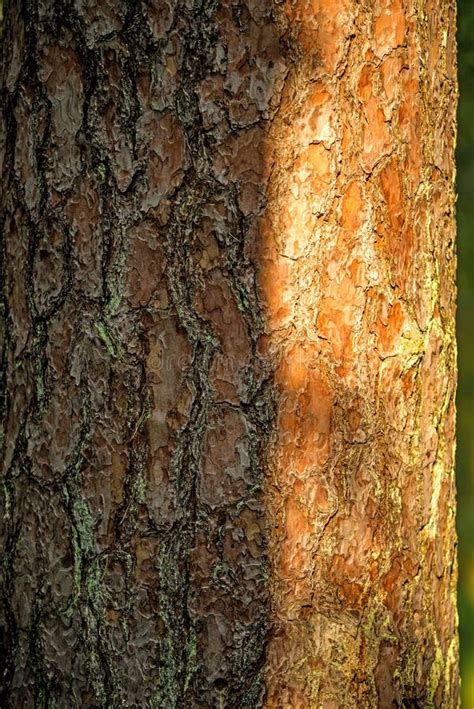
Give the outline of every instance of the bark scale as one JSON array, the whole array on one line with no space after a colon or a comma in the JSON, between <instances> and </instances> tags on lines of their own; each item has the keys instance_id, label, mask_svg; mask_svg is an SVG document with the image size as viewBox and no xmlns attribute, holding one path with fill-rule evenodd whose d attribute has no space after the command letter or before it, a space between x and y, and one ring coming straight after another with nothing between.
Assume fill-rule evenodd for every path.
<instances>
[{"instance_id":1,"label":"bark scale","mask_svg":"<svg viewBox=\"0 0 474 709\"><path fill-rule=\"evenodd\" d=\"M2 655L1 703L6 706L295 707L456 706L458 701L453 456L455 379L453 146L456 90L453 3L408 0L260 2L72 0L68 2L11 2L6 5L3 45L3 157L2 236L3 302Z\"/></svg>"}]
</instances>

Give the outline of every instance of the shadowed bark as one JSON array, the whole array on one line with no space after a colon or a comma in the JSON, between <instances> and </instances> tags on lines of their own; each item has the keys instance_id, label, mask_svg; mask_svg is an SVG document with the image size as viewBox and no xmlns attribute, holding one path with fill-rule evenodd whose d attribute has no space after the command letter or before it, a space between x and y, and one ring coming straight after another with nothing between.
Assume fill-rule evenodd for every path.
<instances>
[{"instance_id":1,"label":"shadowed bark","mask_svg":"<svg viewBox=\"0 0 474 709\"><path fill-rule=\"evenodd\" d=\"M456 95L453 4L392 0L370 3L348 0L305 2L188 0L35 2L7 2L3 41L2 348L2 706L179 707L455 707L458 702L453 454L455 373L453 144Z\"/></svg>"}]
</instances>

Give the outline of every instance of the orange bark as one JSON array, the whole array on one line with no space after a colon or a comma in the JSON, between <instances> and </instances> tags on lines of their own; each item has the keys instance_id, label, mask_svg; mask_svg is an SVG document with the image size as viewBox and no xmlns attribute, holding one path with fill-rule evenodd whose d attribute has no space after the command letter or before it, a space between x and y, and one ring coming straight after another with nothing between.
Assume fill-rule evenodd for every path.
<instances>
[{"instance_id":1,"label":"orange bark","mask_svg":"<svg viewBox=\"0 0 474 709\"><path fill-rule=\"evenodd\" d=\"M272 525L270 551L273 634L269 644L266 674L268 707L456 706L458 702L453 447L455 374L454 305L454 229L453 154L455 131L454 9L451 3L378 2L369 5L352 0L300 2L284 4L287 21L301 54L286 77L279 109L267 137L267 163L271 168L268 208L260 224L264 240L260 280L267 307L269 350L275 363L278 392L277 428L270 454L266 504Z\"/></svg>"}]
</instances>

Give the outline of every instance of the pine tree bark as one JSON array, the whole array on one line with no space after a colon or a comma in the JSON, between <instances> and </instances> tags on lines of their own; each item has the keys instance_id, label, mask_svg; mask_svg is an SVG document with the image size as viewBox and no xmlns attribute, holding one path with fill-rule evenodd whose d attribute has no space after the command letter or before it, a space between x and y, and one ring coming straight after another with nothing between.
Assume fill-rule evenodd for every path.
<instances>
[{"instance_id":1,"label":"pine tree bark","mask_svg":"<svg viewBox=\"0 0 474 709\"><path fill-rule=\"evenodd\" d=\"M456 376L454 174L456 86L454 0L313 0L228 0L81 0L12 2L6 3L3 45L2 348L2 706L11 707L453 707L458 706L455 503L453 456Z\"/></svg>"}]
</instances>

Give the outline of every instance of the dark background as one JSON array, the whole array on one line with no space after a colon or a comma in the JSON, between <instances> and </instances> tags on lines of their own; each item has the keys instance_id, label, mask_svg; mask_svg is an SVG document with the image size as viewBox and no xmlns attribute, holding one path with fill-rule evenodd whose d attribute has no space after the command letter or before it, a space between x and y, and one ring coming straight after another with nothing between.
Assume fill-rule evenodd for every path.
<instances>
[{"instance_id":1,"label":"dark background","mask_svg":"<svg viewBox=\"0 0 474 709\"><path fill-rule=\"evenodd\" d=\"M459 555L460 582L459 587L459 607L461 650L462 708L474 709L474 4L473 0L458 0L458 45L460 97L458 120L457 178L458 200L458 356L459 368L458 405L458 436L457 459Z\"/></svg>"}]
</instances>

